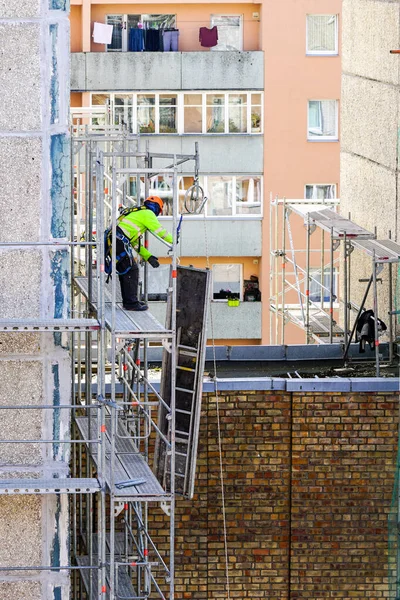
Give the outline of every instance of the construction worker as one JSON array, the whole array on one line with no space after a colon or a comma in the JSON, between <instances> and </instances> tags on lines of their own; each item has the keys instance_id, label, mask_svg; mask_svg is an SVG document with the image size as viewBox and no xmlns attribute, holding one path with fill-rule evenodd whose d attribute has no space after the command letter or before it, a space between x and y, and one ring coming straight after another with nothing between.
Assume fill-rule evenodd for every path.
<instances>
[{"instance_id":1,"label":"construction worker","mask_svg":"<svg viewBox=\"0 0 400 600\"><path fill-rule=\"evenodd\" d=\"M117 257L116 268L119 278L124 309L130 311L144 311L149 308L146 304L138 300L138 289L139 271L137 263L133 255L132 248L154 268L159 268L159 261L141 242L141 236L148 230L171 245L174 238L162 226L157 218L163 210L163 201L157 196L150 196L145 201L143 206L124 210L117 219L116 252ZM105 234L109 248L111 243L111 234L109 229Z\"/></svg>"}]
</instances>

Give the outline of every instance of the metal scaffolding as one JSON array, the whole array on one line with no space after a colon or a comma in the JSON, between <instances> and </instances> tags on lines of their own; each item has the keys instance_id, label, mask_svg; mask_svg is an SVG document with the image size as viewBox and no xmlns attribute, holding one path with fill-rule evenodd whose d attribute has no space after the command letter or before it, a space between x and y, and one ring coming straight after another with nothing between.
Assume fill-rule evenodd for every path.
<instances>
[{"instance_id":1,"label":"metal scaffolding","mask_svg":"<svg viewBox=\"0 0 400 600\"><path fill-rule=\"evenodd\" d=\"M290 322L304 330L306 343L341 342L344 349L344 359L348 360L349 347L354 338L357 322L364 310L369 291L372 287L375 322L374 345L377 377L380 363L378 324L382 311L379 307L378 296L378 276L386 263L389 267L388 280L389 289L387 311L383 313L389 320L389 361L393 361L393 348L395 337L393 322L393 282L392 263L400 263L400 245L390 239L376 240L376 235L337 213L334 209L339 205L339 200L291 200L277 198L271 202L270 223L271 288L270 301L270 316L271 344L285 343L285 325ZM370 257L372 262L371 273L361 305L357 305L351 300L352 290L351 254L355 249ZM297 225L304 223L305 247L299 248L293 234L293 217L297 217ZM320 237L313 235L318 229Z\"/></svg>"},{"instance_id":2,"label":"metal scaffolding","mask_svg":"<svg viewBox=\"0 0 400 600\"><path fill-rule=\"evenodd\" d=\"M72 282L71 291L71 318L42 320L0 319L0 331L68 334L71 357L72 404L57 406L1 406L1 410L32 410L69 411L72 428L68 439L5 440L1 442L49 444L50 448L68 445L72 476L55 479L13 479L0 481L0 494L70 494L71 544L71 563L57 567L57 571L68 570L72 576L72 598L82 600L98 598L133 600L156 598L172 600L176 597L174 587L175 493L191 498L193 492L205 352L205 331L209 293L209 271L178 267L176 235L170 248L171 272L168 293L167 326L162 325L148 312L127 312L122 309L114 260L111 282L105 282L103 230L111 223L113 257L115 253L117 220L120 206L139 205L148 194L150 177L166 173L172 180L172 230L176 233L178 224L178 167L191 160L196 174L199 166L197 146L193 155L172 155L139 150L139 137L130 135L122 126L81 124L79 119L74 123L71 144L72 173L71 240L51 240L43 245L55 246L69 253ZM165 346L160 392L149 374L148 351L150 342ZM191 327L190 311L185 313L185 277L197 282L201 307L195 315L196 327ZM169 522L169 539L159 545L152 531L152 516L155 512ZM141 267L142 298L147 301L147 267ZM42 565L38 570L52 570L51 565ZM24 245L3 243L2 247Z\"/></svg>"}]
</instances>

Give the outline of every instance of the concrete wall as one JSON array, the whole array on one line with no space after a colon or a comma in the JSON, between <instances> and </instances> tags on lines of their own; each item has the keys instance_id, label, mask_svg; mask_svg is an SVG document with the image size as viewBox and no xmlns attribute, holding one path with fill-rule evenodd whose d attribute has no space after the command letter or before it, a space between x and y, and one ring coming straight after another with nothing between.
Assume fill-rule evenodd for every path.
<instances>
[{"instance_id":1,"label":"concrete wall","mask_svg":"<svg viewBox=\"0 0 400 600\"><path fill-rule=\"evenodd\" d=\"M256 89L260 90L264 89L263 72L263 52L257 52L173 52L167 53L157 52L137 53L133 52L117 53L76 53L72 54L71 69L71 91L136 90L187 90Z\"/></svg>"},{"instance_id":2,"label":"concrete wall","mask_svg":"<svg viewBox=\"0 0 400 600\"><path fill-rule=\"evenodd\" d=\"M378 239L385 239L391 234L393 239L399 241L398 216L399 208L398 157L399 112L400 104L399 56L390 54L390 50L400 48L400 1L343 0L343 58L341 136L341 211L346 217L350 213L353 220L373 232L376 226ZM352 299L356 302L360 301L365 284L359 284L357 279L371 274L371 262L359 254L353 262L355 266ZM388 268L380 275L385 283L380 289L380 310L385 311L387 304L387 284Z\"/></svg>"},{"instance_id":3,"label":"concrete wall","mask_svg":"<svg viewBox=\"0 0 400 600\"><path fill-rule=\"evenodd\" d=\"M69 210L68 73L69 23L64 0L10 0L0 3L0 92L2 97L0 123L0 168L2 175L0 194L0 242L40 242L67 235ZM68 355L58 338L49 334L18 334L0 334L0 440L35 440L60 438L68 426L67 410L61 418L52 410L1 410L5 406L27 405L33 407L44 404L51 406L70 402L70 375ZM0 246L0 318L52 318L68 314L68 260L62 251L54 252L43 246L5 248ZM1 567L53 566L67 562L67 506L65 500L50 496L0 497ZM2 444L0 448L1 459L0 478L52 478L68 473L68 455L64 446L48 444ZM44 571L25 572L0 572L0 600L68 599L69 595L68 573Z\"/></svg>"}]
</instances>

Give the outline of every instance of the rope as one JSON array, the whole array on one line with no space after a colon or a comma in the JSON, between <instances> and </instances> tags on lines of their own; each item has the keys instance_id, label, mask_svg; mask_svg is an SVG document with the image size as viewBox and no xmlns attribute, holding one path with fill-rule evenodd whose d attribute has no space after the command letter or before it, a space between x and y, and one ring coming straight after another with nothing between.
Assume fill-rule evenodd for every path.
<instances>
[{"instance_id":1,"label":"rope","mask_svg":"<svg viewBox=\"0 0 400 600\"><path fill-rule=\"evenodd\" d=\"M217 378L216 355L214 333L213 313L212 308L212 302L210 302L210 316L211 334L213 353L214 381L215 389L218 438L219 461L221 490L221 498L223 521L224 549L225 557L225 568L227 600L231 600L230 591L228 553L227 534L226 515L225 500L224 479L222 455L221 433L220 420L219 400ZM206 258L206 265L209 270L210 268L207 231L206 224L205 211L203 220L204 226Z\"/></svg>"}]
</instances>

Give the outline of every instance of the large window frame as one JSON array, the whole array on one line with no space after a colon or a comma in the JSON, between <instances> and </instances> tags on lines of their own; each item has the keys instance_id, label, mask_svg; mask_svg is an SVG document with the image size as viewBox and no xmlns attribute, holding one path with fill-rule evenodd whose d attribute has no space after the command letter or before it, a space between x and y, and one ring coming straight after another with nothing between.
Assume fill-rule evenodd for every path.
<instances>
[{"instance_id":1,"label":"large window frame","mask_svg":"<svg viewBox=\"0 0 400 600\"><path fill-rule=\"evenodd\" d=\"M304 187L304 198L310 200L314 200L318 201L336 199L337 195L337 185L332 183L307 183ZM326 188L329 194L324 194L324 198L319 198L318 191L319 188ZM311 196L307 194L307 188L312 188L312 192Z\"/></svg>"},{"instance_id":2,"label":"large window frame","mask_svg":"<svg viewBox=\"0 0 400 600\"><path fill-rule=\"evenodd\" d=\"M313 142L326 142L330 141L337 142L339 141L339 101L336 99L309 99L307 103L307 140ZM335 104L334 111L335 125L334 132L330 135L324 134L324 121L322 105L325 102L334 102ZM314 117L312 122L310 108L314 108ZM315 105L319 102L319 106Z\"/></svg>"},{"instance_id":3,"label":"large window frame","mask_svg":"<svg viewBox=\"0 0 400 600\"><path fill-rule=\"evenodd\" d=\"M212 265L211 273L212 275L212 298L213 302L228 302L229 299L237 299L241 301L243 300L243 289L244 285L243 274L243 263L216 263ZM215 291L214 287L216 282L215 281L215 275L216 269L220 269L225 267L227 269L235 267L235 270L239 271L238 277L236 280L235 285L238 289L234 291L230 290L232 293L228 295L224 298L215 298L215 295L220 293ZM228 287L229 285L228 277L226 282Z\"/></svg>"},{"instance_id":4,"label":"large window frame","mask_svg":"<svg viewBox=\"0 0 400 600\"><path fill-rule=\"evenodd\" d=\"M306 19L306 56L338 56L339 52L339 14L307 14ZM335 19L335 48L332 50L321 50L323 49L315 50L309 49L309 19L318 17L329 17Z\"/></svg>"},{"instance_id":5,"label":"large window frame","mask_svg":"<svg viewBox=\"0 0 400 600\"><path fill-rule=\"evenodd\" d=\"M154 23L156 21L162 21L162 17L166 21L169 27L176 27L177 16L173 13L168 13L162 14L156 13L152 14L126 13L110 13L105 15L105 24L115 24L110 22L110 20L119 21L121 22L121 48L110 48L111 44L106 45L106 52L128 52L129 36L129 26L130 22L135 23L139 22L145 25L145 23Z\"/></svg>"},{"instance_id":6,"label":"large window frame","mask_svg":"<svg viewBox=\"0 0 400 600\"><path fill-rule=\"evenodd\" d=\"M154 135L257 135L263 133L263 94L260 90L230 91L190 91L175 92L146 90L141 92L122 91L114 92L91 92L91 105L93 105L93 96L108 96L111 113L114 117L115 123L116 98L131 96L132 100L129 104L132 116L132 121L128 126L129 130L135 133ZM163 113L162 97L176 97L176 131L163 131L160 122L160 117ZM153 119L149 119L146 127L142 127L142 131L138 131L140 102L143 96L154 98L154 119L154 123L150 123ZM185 115L191 106L197 113L197 131L185 131ZM212 122L215 111L214 107L219 109L220 126L210 126L210 114ZM195 104L188 104L185 99L190 96L197 96L199 101ZM218 105L212 104L211 100L218 97L222 102ZM201 132L199 126L201 117ZM241 102L237 102L239 98Z\"/></svg>"},{"instance_id":7,"label":"large window frame","mask_svg":"<svg viewBox=\"0 0 400 600\"><path fill-rule=\"evenodd\" d=\"M210 18L210 28L217 26L218 30L218 44L215 46L210 48L211 51L243 51L243 15L233 14L212 14ZM228 48L224 47L223 38L224 40L224 30L228 29L237 30L238 40L237 47ZM223 19L228 20L233 18L239 19L239 25L236 27L232 26L230 28L229 25L223 23Z\"/></svg>"}]
</instances>

